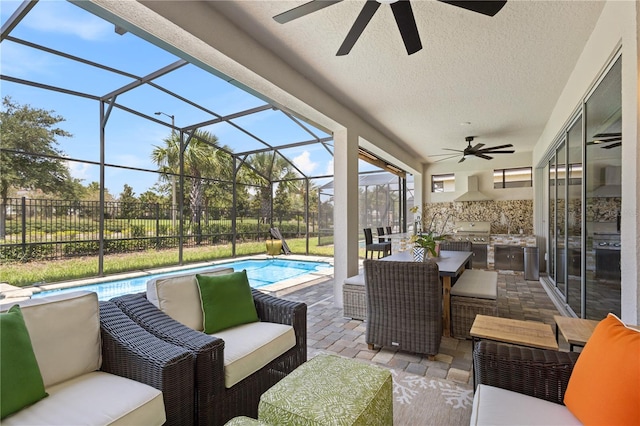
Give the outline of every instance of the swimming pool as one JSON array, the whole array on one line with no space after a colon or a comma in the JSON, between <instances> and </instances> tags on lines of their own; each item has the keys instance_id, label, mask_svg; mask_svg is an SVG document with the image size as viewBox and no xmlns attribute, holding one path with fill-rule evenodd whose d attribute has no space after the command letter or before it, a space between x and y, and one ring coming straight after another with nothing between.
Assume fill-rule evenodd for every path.
<instances>
[{"instance_id":1,"label":"swimming pool","mask_svg":"<svg viewBox=\"0 0 640 426\"><path fill-rule=\"evenodd\" d=\"M299 276L331 267L330 263L277 259L268 259L264 260L245 260L215 264L201 267L163 273L151 274L133 278L124 279L62 289L50 290L34 293L32 297L43 297L48 295L81 290L95 291L99 300L106 300L126 294L146 291L146 282L153 278L191 272L195 273L215 267L231 267L238 271L245 269L250 283L253 288L259 288Z\"/></svg>"}]
</instances>

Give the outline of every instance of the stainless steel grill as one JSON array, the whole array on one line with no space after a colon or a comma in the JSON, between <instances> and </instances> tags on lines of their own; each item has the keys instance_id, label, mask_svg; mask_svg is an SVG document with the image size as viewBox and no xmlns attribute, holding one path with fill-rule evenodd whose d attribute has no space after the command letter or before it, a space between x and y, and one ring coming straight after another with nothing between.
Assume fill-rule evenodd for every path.
<instances>
[{"instance_id":1,"label":"stainless steel grill","mask_svg":"<svg viewBox=\"0 0 640 426\"><path fill-rule=\"evenodd\" d=\"M456 222L455 226L453 239L460 241L470 241L476 243L488 243L490 239L490 222Z\"/></svg>"},{"instance_id":2,"label":"stainless steel grill","mask_svg":"<svg viewBox=\"0 0 640 426\"><path fill-rule=\"evenodd\" d=\"M593 248L599 250L621 250L620 235L618 234L600 234L596 233L593 237Z\"/></svg>"}]
</instances>

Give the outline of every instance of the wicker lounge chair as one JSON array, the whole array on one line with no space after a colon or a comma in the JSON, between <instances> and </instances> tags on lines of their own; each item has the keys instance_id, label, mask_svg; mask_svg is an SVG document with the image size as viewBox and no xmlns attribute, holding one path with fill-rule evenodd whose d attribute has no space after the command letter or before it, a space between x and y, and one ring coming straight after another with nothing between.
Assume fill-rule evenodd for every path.
<instances>
[{"instance_id":1,"label":"wicker lounge chair","mask_svg":"<svg viewBox=\"0 0 640 426\"><path fill-rule=\"evenodd\" d=\"M371 349L374 345L389 346L406 351L433 356L438 353L443 332L442 305L442 284L440 280L438 267L435 262L402 262L378 260L364 260L364 267L366 282L367 313L366 334L366 341Z\"/></svg>"},{"instance_id":2,"label":"wicker lounge chair","mask_svg":"<svg viewBox=\"0 0 640 426\"><path fill-rule=\"evenodd\" d=\"M224 358L225 342L221 339L190 328L175 320L160 310L148 300L145 293L131 294L111 299L120 309L149 332L163 340L186 349L196 356L195 376L196 382L194 390L196 423L202 425L221 425L230 419L237 416L257 417L259 399L264 392L297 367L307 360L306 326L306 305L269 296L256 290L252 290L255 304L260 321L291 325L294 329L296 342L295 346L270 362L260 369L229 388L225 386Z\"/></svg>"},{"instance_id":3,"label":"wicker lounge chair","mask_svg":"<svg viewBox=\"0 0 640 426\"><path fill-rule=\"evenodd\" d=\"M479 341L473 352L475 386L482 384L498 387L563 405L564 394L579 353L530 348L487 341Z\"/></svg>"}]
</instances>

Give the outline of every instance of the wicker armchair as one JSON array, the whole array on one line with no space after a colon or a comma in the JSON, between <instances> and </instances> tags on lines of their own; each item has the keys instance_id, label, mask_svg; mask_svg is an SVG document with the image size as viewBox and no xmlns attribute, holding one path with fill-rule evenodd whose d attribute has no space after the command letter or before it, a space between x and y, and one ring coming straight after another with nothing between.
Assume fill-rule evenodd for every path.
<instances>
[{"instance_id":1,"label":"wicker armchair","mask_svg":"<svg viewBox=\"0 0 640 426\"><path fill-rule=\"evenodd\" d=\"M364 260L364 267L366 282L367 313L366 332L366 341L371 349L374 345L391 346L401 350L433 356L438 353L443 331L442 312L442 284L440 280L438 267L435 262L404 262L377 260Z\"/></svg>"},{"instance_id":2,"label":"wicker armchair","mask_svg":"<svg viewBox=\"0 0 640 426\"><path fill-rule=\"evenodd\" d=\"M224 340L189 328L171 318L148 301L144 293L127 295L111 299L120 309L149 332L163 340L191 351L196 357L194 394L196 423L202 425L221 425L230 419L237 416L257 417L259 398L264 392L297 367L307 360L306 324L306 305L277 298L264 294L254 289L253 295L258 315L261 321L292 325L296 338L295 346L269 363L261 369L229 388L225 388L224 364Z\"/></svg>"},{"instance_id":3,"label":"wicker armchair","mask_svg":"<svg viewBox=\"0 0 640 426\"><path fill-rule=\"evenodd\" d=\"M473 354L475 385L483 384L501 388L559 404L563 404L564 395L569 379L579 355L579 353L528 348L487 341L480 341L474 349Z\"/></svg>"},{"instance_id":4,"label":"wicker armchair","mask_svg":"<svg viewBox=\"0 0 640 426\"><path fill-rule=\"evenodd\" d=\"M149 334L127 316L113 302L103 301L99 304L102 346L102 371L128 378L144 383L162 391L167 421L164 425L194 425L194 395L193 390L195 357L187 350L167 343Z\"/></svg>"}]
</instances>

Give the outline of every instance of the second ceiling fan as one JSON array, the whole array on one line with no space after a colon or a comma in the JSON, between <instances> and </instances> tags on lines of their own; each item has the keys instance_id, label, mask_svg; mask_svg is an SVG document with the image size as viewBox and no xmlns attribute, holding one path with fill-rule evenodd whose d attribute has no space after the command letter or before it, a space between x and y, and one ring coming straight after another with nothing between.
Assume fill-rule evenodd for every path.
<instances>
[{"instance_id":1,"label":"second ceiling fan","mask_svg":"<svg viewBox=\"0 0 640 426\"><path fill-rule=\"evenodd\" d=\"M408 54L410 55L422 49L422 45L413 13L409 0L366 0L365 4L338 51L337 56L347 55L351 50L382 2L390 4L393 13ZM338 3L343 0L314 0L274 16L274 20L283 24ZM489 16L493 16L501 10L507 1L470 1L436 0L441 2L449 4Z\"/></svg>"},{"instance_id":2,"label":"second ceiling fan","mask_svg":"<svg viewBox=\"0 0 640 426\"><path fill-rule=\"evenodd\" d=\"M462 157L458 162L460 163L466 160L467 156L474 156L488 160L494 159L488 154L513 154L515 150L504 150L507 148L512 148L513 144L498 145L498 146L482 148L485 144L479 143L474 146L470 143L474 140L474 136L469 136L464 139L468 142L468 146L463 150L444 148L443 149L450 151L454 151L462 153ZM448 157L437 161L444 161L459 155L460 154L440 154L436 156L447 155Z\"/></svg>"}]
</instances>

